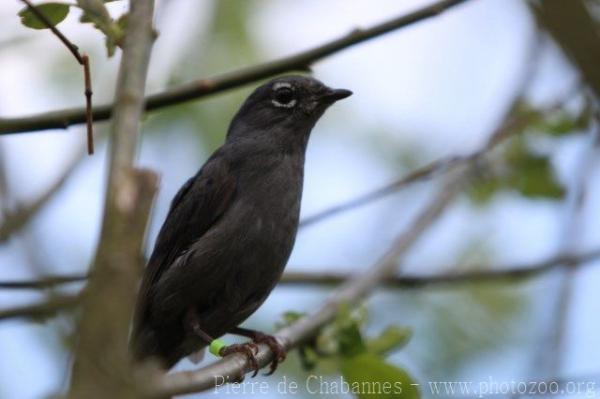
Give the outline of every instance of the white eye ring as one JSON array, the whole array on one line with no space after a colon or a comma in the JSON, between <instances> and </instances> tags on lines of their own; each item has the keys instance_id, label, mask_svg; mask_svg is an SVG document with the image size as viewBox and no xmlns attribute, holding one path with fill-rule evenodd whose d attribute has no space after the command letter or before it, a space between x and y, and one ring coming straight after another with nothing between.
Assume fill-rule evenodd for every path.
<instances>
[{"instance_id":1,"label":"white eye ring","mask_svg":"<svg viewBox=\"0 0 600 399\"><path fill-rule=\"evenodd\" d=\"M276 91L282 88L287 88L292 89L292 85L290 83L286 82L276 82L273 86L273 90Z\"/></svg>"},{"instance_id":2,"label":"white eye ring","mask_svg":"<svg viewBox=\"0 0 600 399\"><path fill-rule=\"evenodd\" d=\"M295 106L298 100L294 99L289 102L285 104L283 104L275 100L271 100L273 105L277 106L275 107L291 108Z\"/></svg>"},{"instance_id":3,"label":"white eye ring","mask_svg":"<svg viewBox=\"0 0 600 399\"><path fill-rule=\"evenodd\" d=\"M291 108L294 107L297 103L297 99L292 99L292 100L286 103L282 103L274 99L270 101L277 107L287 108ZM286 89L293 90L293 85L287 82L276 82L273 86L273 90L276 91L282 89Z\"/></svg>"}]
</instances>

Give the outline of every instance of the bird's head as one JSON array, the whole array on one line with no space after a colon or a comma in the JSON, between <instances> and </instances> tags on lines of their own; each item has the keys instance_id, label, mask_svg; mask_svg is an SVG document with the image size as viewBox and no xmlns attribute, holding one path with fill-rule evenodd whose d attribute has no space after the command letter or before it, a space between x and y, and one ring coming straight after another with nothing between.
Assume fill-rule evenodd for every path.
<instances>
[{"instance_id":1,"label":"bird's head","mask_svg":"<svg viewBox=\"0 0 600 399\"><path fill-rule=\"evenodd\" d=\"M257 88L246 100L234 118L228 133L228 137L247 134L249 130L263 133L268 129L281 130L291 130L298 134L309 134L311 129L327 108L335 102L351 95L351 91L343 89L332 89L316 79L304 76L286 76L274 79Z\"/></svg>"}]
</instances>

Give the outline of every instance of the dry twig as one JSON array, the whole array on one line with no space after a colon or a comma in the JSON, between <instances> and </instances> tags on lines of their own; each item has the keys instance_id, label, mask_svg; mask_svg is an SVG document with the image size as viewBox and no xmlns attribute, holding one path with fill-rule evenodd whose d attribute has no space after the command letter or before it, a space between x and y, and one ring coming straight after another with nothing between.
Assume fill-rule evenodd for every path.
<instances>
[{"instance_id":1,"label":"dry twig","mask_svg":"<svg viewBox=\"0 0 600 399\"><path fill-rule=\"evenodd\" d=\"M88 56L79 52L78 47L71 42L41 11L28 0L21 0L36 17L49 28L54 35L58 37L60 41L64 44L73 55L79 64L82 65L84 73L84 78L86 105L84 111L87 135L88 155L92 155L94 151L93 136L93 127L92 96L92 90L90 69Z\"/></svg>"}]
</instances>

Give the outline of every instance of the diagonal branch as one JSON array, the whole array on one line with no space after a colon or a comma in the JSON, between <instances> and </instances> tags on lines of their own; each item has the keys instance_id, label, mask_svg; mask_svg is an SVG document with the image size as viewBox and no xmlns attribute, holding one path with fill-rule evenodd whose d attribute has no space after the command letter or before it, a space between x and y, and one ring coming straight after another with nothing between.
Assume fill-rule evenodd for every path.
<instances>
[{"instance_id":1,"label":"diagonal branch","mask_svg":"<svg viewBox=\"0 0 600 399\"><path fill-rule=\"evenodd\" d=\"M352 46L438 15L455 6L468 0L442 0L408 14L397 17L365 29L356 29L348 34L317 47L286 57L273 61L253 66L210 78L197 80L145 98L146 110L150 111L204 97L247 84L278 74L296 70L306 70L314 63L322 59ZM4 134L36 131L50 129L63 129L75 124L83 123L85 119L85 111L81 108L73 108L24 117L0 119L0 134ZM112 103L93 107L93 117L96 121L108 119L111 115L112 109Z\"/></svg>"},{"instance_id":2,"label":"diagonal branch","mask_svg":"<svg viewBox=\"0 0 600 399\"><path fill-rule=\"evenodd\" d=\"M28 0L21 0L34 15L56 36L67 48L72 54L79 64L83 65L84 61L82 56L79 52L78 47L71 42L46 16L43 12L42 12L34 5Z\"/></svg>"},{"instance_id":3,"label":"diagonal branch","mask_svg":"<svg viewBox=\"0 0 600 399\"><path fill-rule=\"evenodd\" d=\"M66 167L58 179L40 195L32 201L13 210L4 214L2 224L0 224L0 243L7 241L12 235L18 232L55 196L65 184L83 158L83 153L77 153Z\"/></svg>"}]
</instances>

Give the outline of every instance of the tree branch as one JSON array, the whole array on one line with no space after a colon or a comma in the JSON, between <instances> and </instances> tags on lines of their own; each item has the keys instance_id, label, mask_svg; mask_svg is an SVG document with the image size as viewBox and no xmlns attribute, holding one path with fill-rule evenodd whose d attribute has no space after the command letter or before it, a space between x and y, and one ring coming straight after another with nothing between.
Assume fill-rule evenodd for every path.
<instances>
[{"instance_id":1,"label":"tree branch","mask_svg":"<svg viewBox=\"0 0 600 399\"><path fill-rule=\"evenodd\" d=\"M69 398L122 398L135 396L129 377L131 373L127 341L137 282L143 268L142 246L144 241L147 222L158 182L156 174L150 171L133 168L140 128L140 121L143 111L144 91L153 38L152 22L154 2L150 0L140 1L131 0L124 45L116 91L116 105L111 127L110 164L102 230L90 280L85 293L82 316L78 331L79 339L76 349Z\"/></svg>"},{"instance_id":2,"label":"tree branch","mask_svg":"<svg viewBox=\"0 0 600 399\"><path fill-rule=\"evenodd\" d=\"M145 102L146 111L150 111L204 97L270 77L274 75L291 71L308 69L313 63L349 47L438 15L451 8L468 0L442 0L413 12L384 22L365 29L356 29L346 35L309 50L273 61L245 68L218 76L198 80L146 97ZM25 117L0 119L0 134L5 134L37 131L49 129L64 129L72 125L85 122L85 110L81 108L72 108ZM96 121L109 119L112 111L112 103L93 107L93 117Z\"/></svg>"}]
</instances>

